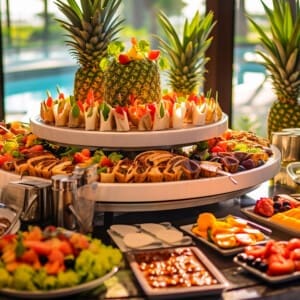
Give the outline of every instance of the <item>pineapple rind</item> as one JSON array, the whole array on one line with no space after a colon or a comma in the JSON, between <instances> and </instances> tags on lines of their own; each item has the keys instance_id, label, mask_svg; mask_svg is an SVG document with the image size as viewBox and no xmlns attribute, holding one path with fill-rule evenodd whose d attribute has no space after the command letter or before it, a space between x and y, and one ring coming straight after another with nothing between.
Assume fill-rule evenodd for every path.
<instances>
[{"instance_id":1,"label":"pineapple rind","mask_svg":"<svg viewBox=\"0 0 300 300\"><path fill-rule=\"evenodd\" d=\"M276 132L280 131L285 128L300 128L300 104L294 105L295 104L283 103L277 99L271 106L269 111L268 118L268 137L271 138L272 132Z\"/></svg>"},{"instance_id":2,"label":"pineapple rind","mask_svg":"<svg viewBox=\"0 0 300 300\"><path fill-rule=\"evenodd\" d=\"M114 106L119 105L124 106L130 103L130 96L133 96L141 102L139 103L146 103L159 102L161 98L160 75L157 64L147 59L143 59L141 60L134 60L126 64L121 64L117 61L113 61L105 72L104 77L105 96L104 98L106 102Z\"/></svg>"}]
</instances>

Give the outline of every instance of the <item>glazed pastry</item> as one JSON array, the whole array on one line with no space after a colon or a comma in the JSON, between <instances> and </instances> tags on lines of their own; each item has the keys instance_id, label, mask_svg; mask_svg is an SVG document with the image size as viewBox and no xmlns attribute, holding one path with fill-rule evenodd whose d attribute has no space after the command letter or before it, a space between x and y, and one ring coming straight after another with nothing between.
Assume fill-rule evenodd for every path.
<instances>
[{"instance_id":1,"label":"glazed pastry","mask_svg":"<svg viewBox=\"0 0 300 300\"><path fill-rule=\"evenodd\" d=\"M39 176L37 169L36 171L36 166L40 163L44 161L46 161L50 160L55 159L55 156L51 153L44 153L44 154L32 157L27 160L28 170L29 175L32 176Z\"/></svg>"},{"instance_id":2,"label":"glazed pastry","mask_svg":"<svg viewBox=\"0 0 300 300\"><path fill-rule=\"evenodd\" d=\"M176 155L169 160L163 172L165 182L166 181L175 181L180 180L182 171L180 165L181 162L187 160L187 158L179 155Z\"/></svg>"},{"instance_id":3,"label":"glazed pastry","mask_svg":"<svg viewBox=\"0 0 300 300\"><path fill-rule=\"evenodd\" d=\"M130 159L126 158L124 159L119 161L115 167L113 168L113 172L116 180L117 182L124 183L129 182L129 180L132 179L128 176L127 175L128 171L130 168L132 164L132 162Z\"/></svg>"},{"instance_id":4,"label":"glazed pastry","mask_svg":"<svg viewBox=\"0 0 300 300\"><path fill-rule=\"evenodd\" d=\"M52 175L58 175L60 174L65 175L72 174L72 173L74 169L74 165L73 167L72 161L67 160L65 161L61 160L61 161L54 166L53 165L52 171Z\"/></svg>"}]
</instances>

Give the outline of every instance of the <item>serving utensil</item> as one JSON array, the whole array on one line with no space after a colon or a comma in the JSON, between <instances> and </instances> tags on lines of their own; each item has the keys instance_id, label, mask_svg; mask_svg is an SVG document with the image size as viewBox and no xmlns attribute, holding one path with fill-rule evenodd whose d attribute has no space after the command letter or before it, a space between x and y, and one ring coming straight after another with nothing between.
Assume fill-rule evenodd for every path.
<instances>
[{"instance_id":1,"label":"serving utensil","mask_svg":"<svg viewBox=\"0 0 300 300\"><path fill-rule=\"evenodd\" d=\"M198 163L200 168L206 172L213 173L225 176L234 184L237 184L238 182L237 180L232 177L232 174L221 169L220 164L213 162L202 161Z\"/></svg>"}]
</instances>

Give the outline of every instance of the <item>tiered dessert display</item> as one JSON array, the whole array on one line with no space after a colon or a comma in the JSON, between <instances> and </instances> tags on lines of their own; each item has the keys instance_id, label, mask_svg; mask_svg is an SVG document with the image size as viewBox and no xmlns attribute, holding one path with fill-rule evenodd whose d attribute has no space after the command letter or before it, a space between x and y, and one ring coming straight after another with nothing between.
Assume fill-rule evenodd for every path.
<instances>
[{"instance_id":1,"label":"tiered dessert display","mask_svg":"<svg viewBox=\"0 0 300 300\"><path fill-rule=\"evenodd\" d=\"M167 56L170 92L161 93L159 65L164 63L160 58L160 51L151 49L148 42L132 39L130 48L126 50L122 43L118 41L107 43L118 32L121 21L114 15L120 1L111 1L104 7L99 8L87 1L83 11L76 5L56 1L69 21L59 20L72 39L68 42L81 66L75 77L74 96L65 97L60 91L56 100L49 95L41 104L41 114L31 119L31 132L21 142L22 148L25 142L26 151L19 157L15 155L3 164L4 169L9 169L19 174L43 177L48 179L55 174L72 174L76 165L85 168L97 164L99 181L96 200L100 202L102 211L118 211L159 210L203 205L228 199L245 193L276 174L280 165L280 156L277 149L272 149L267 141L250 133L227 130L227 116L222 112L217 96L199 94L198 91L202 84L207 60L205 53L211 42L209 35L215 24L211 12L202 19L197 12L191 22L186 19L182 39L178 36L175 29L164 14L160 13L159 20L166 34L167 41L159 39L163 51ZM101 71L89 75L83 80L81 75L95 64L101 67ZM85 91L77 90L79 86L88 87ZM30 151L31 147L40 147L39 151ZM18 152L20 147L20 138L17 142ZM103 32L96 30L101 25ZM96 44L105 45L105 50ZM95 84L101 81L101 87Z\"/></svg>"}]
</instances>

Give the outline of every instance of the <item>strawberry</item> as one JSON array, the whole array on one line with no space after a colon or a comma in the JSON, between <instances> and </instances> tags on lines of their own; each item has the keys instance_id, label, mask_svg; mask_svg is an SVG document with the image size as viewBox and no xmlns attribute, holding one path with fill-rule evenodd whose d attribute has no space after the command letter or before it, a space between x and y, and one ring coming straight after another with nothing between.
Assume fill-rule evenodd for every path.
<instances>
[{"instance_id":1,"label":"strawberry","mask_svg":"<svg viewBox=\"0 0 300 300\"><path fill-rule=\"evenodd\" d=\"M129 63L130 61L130 59L128 55L126 54L120 54L118 60L119 58L119 63L124 65Z\"/></svg>"},{"instance_id":2,"label":"strawberry","mask_svg":"<svg viewBox=\"0 0 300 300\"><path fill-rule=\"evenodd\" d=\"M150 50L148 54L148 58L151 60L155 60L159 57L160 53L160 51L158 50Z\"/></svg>"},{"instance_id":3,"label":"strawberry","mask_svg":"<svg viewBox=\"0 0 300 300\"><path fill-rule=\"evenodd\" d=\"M111 167L113 166L113 162L107 157L105 156L101 159L100 164L100 166L103 167Z\"/></svg>"}]
</instances>

